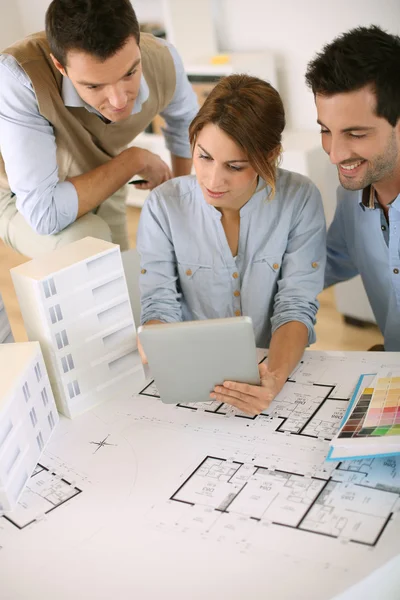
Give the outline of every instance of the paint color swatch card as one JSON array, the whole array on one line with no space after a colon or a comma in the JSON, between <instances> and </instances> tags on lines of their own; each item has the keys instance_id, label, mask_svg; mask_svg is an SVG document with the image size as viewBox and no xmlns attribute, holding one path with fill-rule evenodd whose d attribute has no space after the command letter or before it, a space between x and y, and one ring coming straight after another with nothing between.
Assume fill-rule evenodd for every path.
<instances>
[{"instance_id":1,"label":"paint color swatch card","mask_svg":"<svg viewBox=\"0 0 400 600\"><path fill-rule=\"evenodd\" d=\"M400 370L396 372L386 370L377 374L361 375L344 417L337 435L331 442L327 460L339 460L400 454Z\"/></svg>"}]
</instances>

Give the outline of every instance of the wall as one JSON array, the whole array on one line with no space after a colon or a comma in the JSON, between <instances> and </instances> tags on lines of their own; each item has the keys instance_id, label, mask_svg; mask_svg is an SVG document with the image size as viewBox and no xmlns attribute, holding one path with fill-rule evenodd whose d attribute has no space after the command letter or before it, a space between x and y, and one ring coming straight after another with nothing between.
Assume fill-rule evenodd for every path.
<instances>
[{"instance_id":1,"label":"wall","mask_svg":"<svg viewBox=\"0 0 400 600\"><path fill-rule=\"evenodd\" d=\"M0 48L4 48L23 36L24 32L19 12L19 8L17 4L9 0L0 0L0 12L1 16L0 21Z\"/></svg>"},{"instance_id":2,"label":"wall","mask_svg":"<svg viewBox=\"0 0 400 600\"><path fill-rule=\"evenodd\" d=\"M18 5L24 34L27 35L44 29L44 16L48 6L50 4L50 0L12 0Z\"/></svg>"},{"instance_id":3,"label":"wall","mask_svg":"<svg viewBox=\"0 0 400 600\"><path fill-rule=\"evenodd\" d=\"M315 114L312 95L306 88L304 82L304 74L307 63L322 47L340 33L357 26L375 24L395 34L400 35L400 0L336 0L329 2L318 0L274 0L247 0L243 3L239 0L218 0L217 33L220 47L232 51L243 51L267 48L276 54L281 93L285 101L289 126L296 128L315 128Z\"/></svg>"},{"instance_id":4,"label":"wall","mask_svg":"<svg viewBox=\"0 0 400 600\"><path fill-rule=\"evenodd\" d=\"M328 3L318 0L267 0L214 0L214 21L220 50L243 51L270 49L276 56L280 90L286 106L288 127L300 129L316 129L314 105L312 95L306 88L304 82L304 74L307 63L322 46L333 39L337 34L359 25L377 24L392 33L400 35L400 0L336 0ZM50 0L17 0L23 29L26 34L43 28L44 14ZM131 0L140 20L163 20L164 10L163 0ZM16 26L13 3L9 1L0 26L10 37ZM194 3L202 0L186 0ZM6 0L0 0L5 6ZM203 54L200 47L199 54Z\"/></svg>"}]
</instances>

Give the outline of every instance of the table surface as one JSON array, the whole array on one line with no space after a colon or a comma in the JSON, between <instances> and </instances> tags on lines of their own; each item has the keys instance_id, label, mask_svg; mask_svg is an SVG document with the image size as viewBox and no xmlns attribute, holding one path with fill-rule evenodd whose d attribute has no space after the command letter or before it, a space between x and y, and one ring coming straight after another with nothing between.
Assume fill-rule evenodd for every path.
<instances>
[{"instance_id":1,"label":"table surface","mask_svg":"<svg viewBox=\"0 0 400 600\"><path fill-rule=\"evenodd\" d=\"M386 563L399 553L400 525L400 462L396 458L332 463L325 463L330 438L334 435L360 374L386 367L400 368L400 353L322 352L308 351L277 399L266 413L252 419L216 402L199 405L164 405L157 396L157 388L138 373L134 388L121 397L108 401L72 421L62 418L16 509L0 518L0 575L2 600L34 599L107 598L174 598L287 599L329 600Z\"/></svg>"}]
</instances>

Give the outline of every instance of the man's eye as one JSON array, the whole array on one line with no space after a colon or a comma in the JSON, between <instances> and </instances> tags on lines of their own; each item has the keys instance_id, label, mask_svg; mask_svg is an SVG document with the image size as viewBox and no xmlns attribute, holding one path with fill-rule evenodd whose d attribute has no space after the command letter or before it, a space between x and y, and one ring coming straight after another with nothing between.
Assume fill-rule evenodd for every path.
<instances>
[{"instance_id":1,"label":"man's eye","mask_svg":"<svg viewBox=\"0 0 400 600\"><path fill-rule=\"evenodd\" d=\"M350 137L355 138L363 138L367 135L365 134L359 134L349 133Z\"/></svg>"}]
</instances>

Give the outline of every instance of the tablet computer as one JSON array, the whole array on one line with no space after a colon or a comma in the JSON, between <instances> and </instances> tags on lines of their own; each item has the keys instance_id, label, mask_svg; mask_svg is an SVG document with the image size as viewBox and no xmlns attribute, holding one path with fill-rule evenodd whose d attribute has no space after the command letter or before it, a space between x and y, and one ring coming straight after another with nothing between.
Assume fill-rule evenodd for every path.
<instances>
[{"instance_id":1,"label":"tablet computer","mask_svg":"<svg viewBox=\"0 0 400 600\"><path fill-rule=\"evenodd\" d=\"M239 317L147 325L138 328L138 335L147 357L151 374L154 379L162 401L166 403L189 403L210 401L209 395L216 385L228 380L258 385L260 383L256 347L251 317Z\"/></svg>"}]
</instances>

